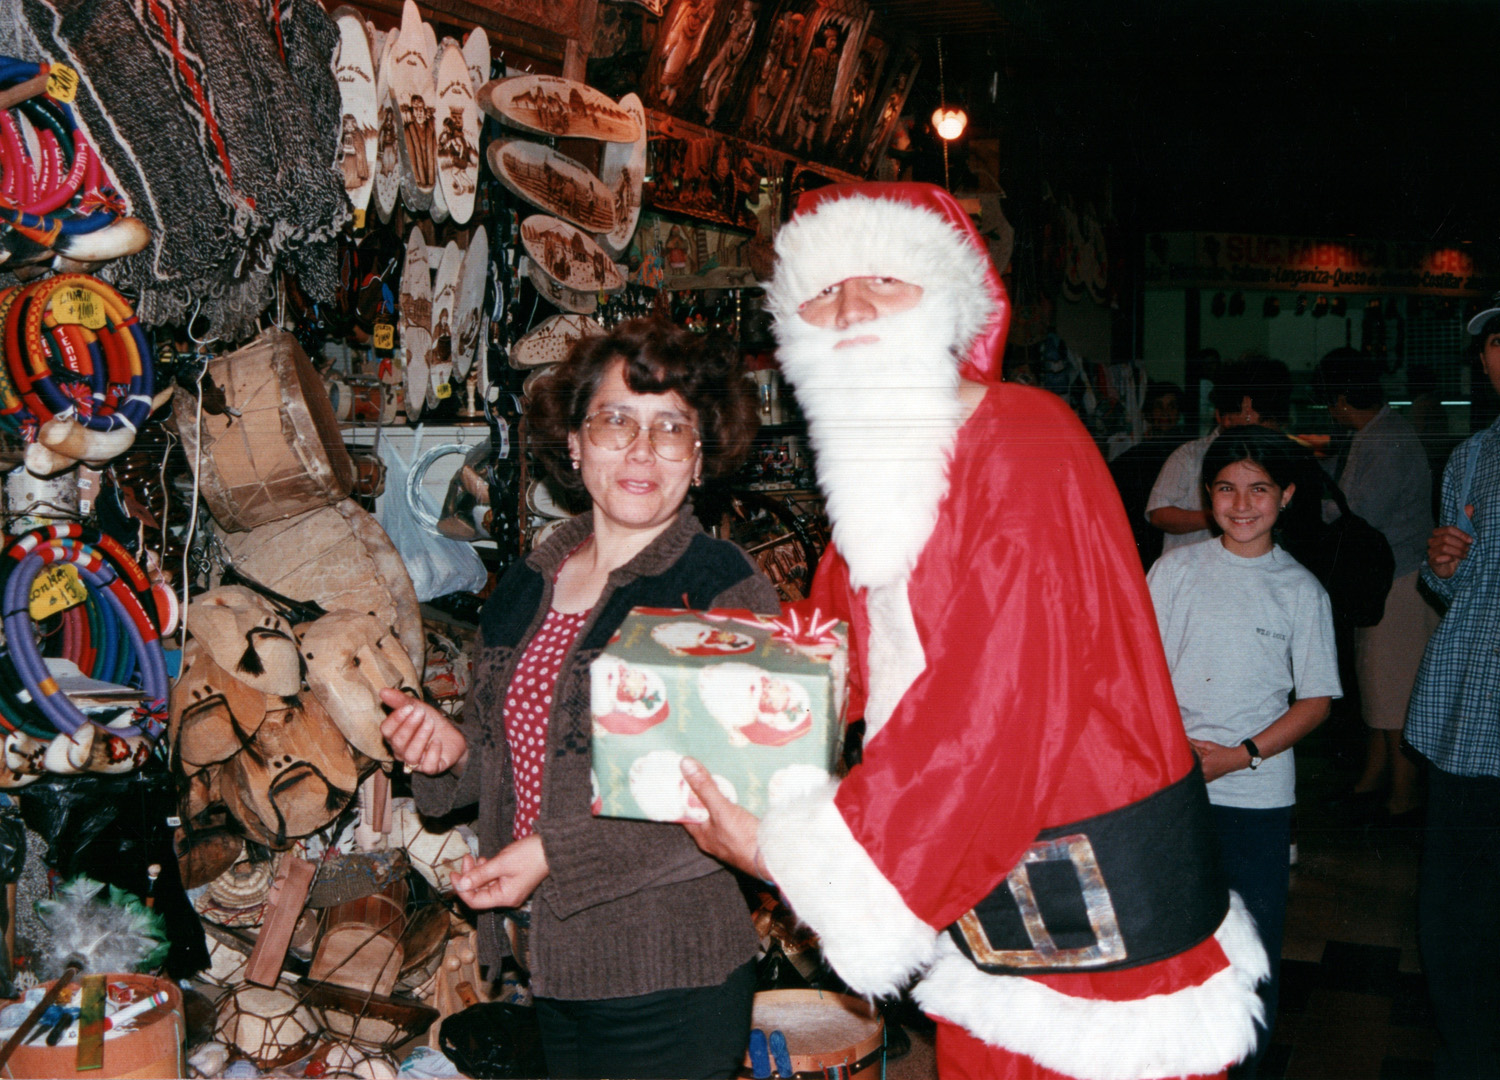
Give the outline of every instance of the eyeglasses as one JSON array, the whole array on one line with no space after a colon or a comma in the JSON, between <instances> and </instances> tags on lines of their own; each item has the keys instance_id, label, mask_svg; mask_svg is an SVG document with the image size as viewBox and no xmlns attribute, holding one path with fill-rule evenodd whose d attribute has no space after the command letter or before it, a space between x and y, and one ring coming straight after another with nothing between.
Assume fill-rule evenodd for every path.
<instances>
[{"instance_id":1,"label":"eyeglasses","mask_svg":"<svg viewBox=\"0 0 1500 1080\"><path fill-rule=\"evenodd\" d=\"M585 417L584 427L592 444L602 449L622 452L633 444L641 431L641 423L630 415L610 410L604 410ZM647 430L649 441L655 453L664 460L676 462L687 460L700 446L697 429L692 425L679 421L662 419L652 422Z\"/></svg>"}]
</instances>

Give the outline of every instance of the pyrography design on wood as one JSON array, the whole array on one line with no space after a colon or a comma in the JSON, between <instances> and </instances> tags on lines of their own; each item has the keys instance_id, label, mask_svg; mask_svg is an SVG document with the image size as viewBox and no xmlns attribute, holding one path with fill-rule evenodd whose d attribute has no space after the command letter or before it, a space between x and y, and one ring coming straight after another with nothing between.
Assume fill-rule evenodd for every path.
<instances>
[{"instance_id":1,"label":"pyrography design on wood","mask_svg":"<svg viewBox=\"0 0 1500 1080\"><path fill-rule=\"evenodd\" d=\"M414 226L409 235L401 280L399 324L404 339L407 329L416 328L430 332L432 320L432 286L427 245L420 229Z\"/></svg>"},{"instance_id":2,"label":"pyrography design on wood","mask_svg":"<svg viewBox=\"0 0 1500 1080\"><path fill-rule=\"evenodd\" d=\"M461 50L449 43L443 49L437 72L440 129L437 135L438 177L446 203L455 223L466 224L472 215L479 168L478 144L480 120L468 68Z\"/></svg>"},{"instance_id":3,"label":"pyrography design on wood","mask_svg":"<svg viewBox=\"0 0 1500 1080\"><path fill-rule=\"evenodd\" d=\"M590 317L570 314L554 316L541 323L518 340L512 348L509 358L513 367L532 368L560 363L566 358L574 343L586 337L603 336L604 328Z\"/></svg>"},{"instance_id":4,"label":"pyrography design on wood","mask_svg":"<svg viewBox=\"0 0 1500 1080\"><path fill-rule=\"evenodd\" d=\"M468 374L478 347L485 288L489 261L489 248L486 228L482 224L474 230L464 255L454 305L452 358L458 375L462 378Z\"/></svg>"},{"instance_id":5,"label":"pyrography design on wood","mask_svg":"<svg viewBox=\"0 0 1500 1080\"><path fill-rule=\"evenodd\" d=\"M363 20L356 15L344 14L339 17L340 42L335 55L335 70L342 102L340 161L346 191L354 208L362 212L367 206L373 189L377 126L378 122L374 68Z\"/></svg>"},{"instance_id":6,"label":"pyrography design on wood","mask_svg":"<svg viewBox=\"0 0 1500 1080\"><path fill-rule=\"evenodd\" d=\"M521 229L523 244L529 256L545 273L567 288L579 291L588 290L610 292L623 288L625 282L623 276L610 258L592 239L566 222L544 215L534 215L523 221Z\"/></svg>"},{"instance_id":7,"label":"pyrography design on wood","mask_svg":"<svg viewBox=\"0 0 1500 1080\"><path fill-rule=\"evenodd\" d=\"M633 117L606 95L581 83L555 76L541 75L524 75L488 83L481 94L481 105L487 113L512 126L545 134L617 142L633 142L640 136L639 125Z\"/></svg>"},{"instance_id":8,"label":"pyrography design on wood","mask_svg":"<svg viewBox=\"0 0 1500 1080\"><path fill-rule=\"evenodd\" d=\"M401 126L399 109L390 85L390 77L393 66L394 33L387 41L377 64L376 98L378 114L377 149L375 164L374 195L377 211L382 221L388 221L399 195L401 176L401 144L404 137Z\"/></svg>"},{"instance_id":9,"label":"pyrography design on wood","mask_svg":"<svg viewBox=\"0 0 1500 1080\"><path fill-rule=\"evenodd\" d=\"M489 153L492 170L507 188L551 214L593 233L607 233L615 227L614 197L604 183L577 161L547 147L522 140L514 140L499 144L492 144Z\"/></svg>"},{"instance_id":10,"label":"pyrography design on wood","mask_svg":"<svg viewBox=\"0 0 1500 1080\"><path fill-rule=\"evenodd\" d=\"M437 179L436 166L437 138L434 117L437 96L432 66L434 50L428 46L426 33L415 4L408 0L404 6L402 24L393 52L390 82L399 106L413 183L420 190L430 192Z\"/></svg>"},{"instance_id":11,"label":"pyrography design on wood","mask_svg":"<svg viewBox=\"0 0 1500 1080\"><path fill-rule=\"evenodd\" d=\"M490 80L491 52L487 35L484 27L476 27L464 40L462 49L477 102L480 89Z\"/></svg>"},{"instance_id":12,"label":"pyrography design on wood","mask_svg":"<svg viewBox=\"0 0 1500 1080\"><path fill-rule=\"evenodd\" d=\"M632 144L609 144L603 149L599 178L614 197L614 228L600 236L601 245L612 254L621 254L628 246L639 222L642 186L645 171L648 125L640 98L632 92L621 99L620 106L637 118L642 136Z\"/></svg>"},{"instance_id":13,"label":"pyrography design on wood","mask_svg":"<svg viewBox=\"0 0 1500 1080\"><path fill-rule=\"evenodd\" d=\"M594 292L575 291L559 284L546 273L535 260L528 259L527 277L542 298L554 306L566 311L578 314L591 315L598 310L598 294Z\"/></svg>"}]
</instances>

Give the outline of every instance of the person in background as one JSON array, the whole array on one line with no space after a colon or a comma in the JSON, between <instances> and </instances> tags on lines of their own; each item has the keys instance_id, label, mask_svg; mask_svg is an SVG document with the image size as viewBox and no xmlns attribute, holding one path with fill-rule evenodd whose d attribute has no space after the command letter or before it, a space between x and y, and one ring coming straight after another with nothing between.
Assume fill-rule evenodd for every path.
<instances>
[{"instance_id":1,"label":"person in background","mask_svg":"<svg viewBox=\"0 0 1500 1080\"><path fill-rule=\"evenodd\" d=\"M1209 434L1181 445L1167 458L1146 502L1146 516L1151 525L1164 532L1162 552L1210 538L1210 517L1200 479L1203 457L1218 434L1229 428L1246 424L1284 425L1290 417L1291 388L1289 371L1284 363L1264 357L1249 357L1223 367L1215 380L1212 396L1216 426Z\"/></svg>"},{"instance_id":2,"label":"person in background","mask_svg":"<svg viewBox=\"0 0 1500 1080\"><path fill-rule=\"evenodd\" d=\"M1142 441L1119 454L1108 465L1120 493L1144 569L1149 569L1162 550L1163 532L1146 521L1146 506L1151 490L1168 456L1183 442L1181 419L1181 389L1171 383L1152 381L1148 386L1143 403L1144 435Z\"/></svg>"},{"instance_id":3,"label":"person in background","mask_svg":"<svg viewBox=\"0 0 1500 1080\"><path fill-rule=\"evenodd\" d=\"M1297 447L1282 434L1259 426L1240 426L1219 435L1204 458L1202 476L1218 538L1174 549L1156 562L1147 578L1184 726L1201 760L1219 836L1220 855L1230 887L1245 900L1270 958L1271 976L1259 989L1266 1008L1254 1059L1234 1076L1253 1078L1269 1043L1278 1004L1279 964L1289 886L1289 853L1296 780L1292 747L1327 718L1332 699L1341 696L1331 603L1315 576L1275 543L1274 533L1281 516L1297 495Z\"/></svg>"},{"instance_id":4,"label":"person in background","mask_svg":"<svg viewBox=\"0 0 1500 1080\"><path fill-rule=\"evenodd\" d=\"M381 729L396 756L413 772L413 790L422 812L438 816L477 802L480 861L466 855L454 882L459 899L479 913L480 961L492 970L509 951L498 910L529 906L529 946L518 959L528 968L550 1077L729 1077L735 1074L748 1042L757 938L734 875L702 854L677 824L597 818L592 813L590 666L634 606L743 609L779 613L777 592L740 548L705 535L686 500L703 478L733 470L751 445L757 414L753 384L743 378L736 349L662 323L638 320L580 342L527 411L530 440L555 488L591 505L505 574L484 606L474 656L474 681L462 724L455 725L430 706L389 690L383 696L392 710Z\"/></svg>"},{"instance_id":5,"label":"person in background","mask_svg":"<svg viewBox=\"0 0 1500 1080\"><path fill-rule=\"evenodd\" d=\"M1439 622L1437 613L1417 589L1432 524L1431 476L1421 440L1410 423L1387 404L1380 380L1380 363L1348 347L1327 353L1318 367L1317 379L1333 420L1354 432L1337 479L1352 512L1383 532L1395 558L1394 578L1380 624L1354 629L1355 663L1363 721L1368 729L1363 770L1354 787L1355 794L1383 799L1386 812L1395 821L1415 812L1419 804L1416 764L1403 752L1401 742L1411 690L1427 642Z\"/></svg>"},{"instance_id":6,"label":"person in background","mask_svg":"<svg viewBox=\"0 0 1500 1080\"><path fill-rule=\"evenodd\" d=\"M1427 645L1411 695L1405 738L1426 761L1427 792L1424 849L1419 881L1418 934L1422 965L1442 1043L1435 1061L1438 1080L1500 1076L1500 886L1500 612L1500 421L1458 445L1444 470L1438 524L1428 540L1421 580L1448 608ZM1467 329L1477 338L1481 365L1492 386L1500 393L1500 300L1474 318Z\"/></svg>"}]
</instances>

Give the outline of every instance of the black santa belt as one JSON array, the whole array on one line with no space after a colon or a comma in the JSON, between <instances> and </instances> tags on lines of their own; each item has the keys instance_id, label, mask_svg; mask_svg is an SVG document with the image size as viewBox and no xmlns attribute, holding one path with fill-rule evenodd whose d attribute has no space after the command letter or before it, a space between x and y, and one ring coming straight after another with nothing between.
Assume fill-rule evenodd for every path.
<instances>
[{"instance_id":1,"label":"black santa belt","mask_svg":"<svg viewBox=\"0 0 1500 1080\"><path fill-rule=\"evenodd\" d=\"M1117 970L1143 965L1184 952L1214 934L1228 912L1228 890L1219 859L1218 843L1201 769L1196 762L1188 776L1142 800L1095 817L1042 831L1002 882L947 930L961 951L983 971L993 974Z\"/></svg>"}]
</instances>

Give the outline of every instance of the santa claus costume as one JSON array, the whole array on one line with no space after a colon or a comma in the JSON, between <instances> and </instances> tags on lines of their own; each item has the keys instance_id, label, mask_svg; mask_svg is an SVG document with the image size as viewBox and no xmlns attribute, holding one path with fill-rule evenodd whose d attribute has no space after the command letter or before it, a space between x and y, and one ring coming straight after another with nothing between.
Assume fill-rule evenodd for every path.
<instances>
[{"instance_id":1,"label":"santa claus costume","mask_svg":"<svg viewBox=\"0 0 1500 1080\"><path fill-rule=\"evenodd\" d=\"M767 296L777 321L781 365L807 417L835 538L819 568L813 601L851 623L851 714L867 720L863 762L844 779L777 805L759 827L762 860L798 916L819 934L827 960L857 993L887 996L916 978L915 999L939 1022L938 1063L943 1076L1069 1077L1108 1080L1220 1074L1253 1050L1260 1005L1254 989L1269 968L1252 922L1219 878L1202 779L1184 732L1131 533L1107 469L1082 425L1055 395L998 381L1008 307L999 279L969 219L945 192L925 184L860 184L812 191L776 239L778 266ZM798 306L842 280L883 275L923 287L915 308L846 329L815 327L798 318Z\"/></svg>"}]
</instances>

